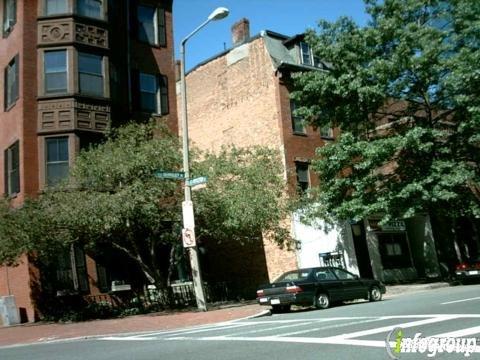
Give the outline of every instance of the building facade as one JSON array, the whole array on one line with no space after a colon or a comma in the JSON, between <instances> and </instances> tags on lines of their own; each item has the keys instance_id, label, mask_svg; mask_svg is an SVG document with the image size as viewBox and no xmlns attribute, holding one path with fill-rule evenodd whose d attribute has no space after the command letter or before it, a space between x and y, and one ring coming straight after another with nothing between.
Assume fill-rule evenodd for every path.
<instances>
[{"instance_id":1,"label":"building facade","mask_svg":"<svg viewBox=\"0 0 480 360\"><path fill-rule=\"evenodd\" d=\"M335 140L339 130L329 127L318 129L308 125L294 114L295 104L289 96L292 89L292 74L299 71L327 71L328 66L315 56L301 34L290 37L270 31L263 31L258 35L250 37L248 20L242 19L232 27L233 47L201 63L187 73L187 91L189 119L189 133L193 145L206 150L217 151L224 145L232 144L242 146L262 145L277 149L284 163L284 174L290 192L304 191L319 181L310 169L310 163L315 155L315 149ZM287 220L292 236L299 243L295 249L282 249L264 237L253 260L251 248L247 250L249 256L243 256L242 250L235 247L230 257L225 254L228 250L220 249L222 256L204 262L217 261L216 267L239 277L231 265L242 259L242 269L248 269L251 263L257 265L250 281L257 285L263 281L272 280L285 271L296 268L327 265L339 266L360 275L388 281L411 280L418 277L416 265L421 263L425 274L424 257L435 254L432 236L425 218L413 219L396 226L379 227L376 219L368 219L360 223L347 221L333 226L318 220L317 224L307 225L301 222L301 210ZM259 263L263 265L264 271L258 272ZM420 248L420 255L413 254Z\"/></svg>"},{"instance_id":2,"label":"building facade","mask_svg":"<svg viewBox=\"0 0 480 360\"><path fill-rule=\"evenodd\" d=\"M20 206L26 198L35 196L48 186L53 186L66 176L78 152L101 138L108 128L132 120L146 120L153 117L167 124L173 132L177 132L177 120L174 77L172 15L172 0L0 0L0 17L2 25L2 36L0 40L0 67L4 73L0 81L0 168L3 174L0 178L0 188L13 206ZM41 286L37 269L26 254L17 267L0 267L0 295L14 295L24 321L34 321L36 314L34 294ZM73 249L60 264L56 279L68 288L88 294L97 294L111 290L105 283L104 270L79 249Z\"/></svg>"}]
</instances>

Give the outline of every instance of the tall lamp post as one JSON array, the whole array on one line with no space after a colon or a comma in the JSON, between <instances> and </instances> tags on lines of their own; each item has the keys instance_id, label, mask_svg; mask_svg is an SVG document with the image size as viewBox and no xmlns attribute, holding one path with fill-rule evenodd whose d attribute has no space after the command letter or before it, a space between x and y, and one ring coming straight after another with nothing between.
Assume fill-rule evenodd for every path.
<instances>
[{"instance_id":1,"label":"tall lamp post","mask_svg":"<svg viewBox=\"0 0 480 360\"><path fill-rule=\"evenodd\" d=\"M183 168L185 175L185 200L182 205L183 215L183 238L184 246L188 246L190 250L190 260L193 282L197 305L198 309L202 311L207 311L206 303L198 257L198 251L195 241L193 209L193 203L191 197L191 187L189 182L190 178L189 155L188 123L187 108L186 84L185 73L185 45L188 40L211 21L219 20L224 18L229 15L229 10L223 7L219 7L212 12L204 22L182 40L181 45L181 81L182 104L183 162Z\"/></svg>"}]
</instances>

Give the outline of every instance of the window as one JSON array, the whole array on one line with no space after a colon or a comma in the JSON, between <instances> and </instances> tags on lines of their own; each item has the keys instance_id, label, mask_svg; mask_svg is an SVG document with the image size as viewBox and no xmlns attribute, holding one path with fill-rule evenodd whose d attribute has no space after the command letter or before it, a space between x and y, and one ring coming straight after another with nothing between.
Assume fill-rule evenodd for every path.
<instances>
[{"instance_id":1,"label":"window","mask_svg":"<svg viewBox=\"0 0 480 360\"><path fill-rule=\"evenodd\" d=\"M78 14L83 16L92 18L101 19L103 18L103 11L102 0L77 0L77 12Z\"/></svg>"},{"instance_id":2,"label":"window","mask_svg":"<svg viewBox=\"0 0 480 360\"><path fill-rule=\"evenodd\" d=\"M52 138L46 138L46 182L48 186L53 186L57 184L68 176L69 166L69 158L68 137L56 137Z\"/></svg>"},{"instance_id":3,"label":"window","mask_svg":"<svg viewBox=\"0 0 480 360\"><path fill-rule=\"evenodd\" d=\"M140 5L137 9L138 33L138 37L140 41L146 42L153 45L157 45L164 46L166 43L165 18L165 14L164 9Z\"/></svg>"},{"instance_id":4,"label":"window","mask_svg":"<svg viewBox=\"0 0 480 360\"><path fill-rule=\"evenodd\" d=\"M311 272L310 270L305 270L307 271L293 271L285 273L275 280L275 282L284 282L302 280L306 279L310 276Z\"/></svg>"},{"instance_id":5,"label":"window","mask_svg":"<svg viewBox=\"0 0 480 360\"><path fill-rule=\"evenodd\" d=\"M333 128L329 125L327 125L320 128L320 135L322 138L333 139L334 135L333 134Z\"/></svg>"},{"instance_id":6,"label":"window","mask_svg":"<svg viewBox=\"0 0 480 360\"><path fill-rule=\"evenodd\" d=\"M303 119L295 114L296 105L292 100L290 103L291 110L292 128L292 129L294 133L299 134L304 134L306 133L305 126Z\"/></svg>"},{"instance_id":7,"label":"window","mask_svg":"<svg viewBox=\"0 0 480 360\"><path fill-rule=\"evenodd\" d=\"M320 270L316 271L315 276L317 280L337 280L337 279L330 269L322 269L324 270Z\"/></svg>"},{"instance_id":8,"label":"window","mask_svg":"<svg viewBox=\"0 0 480 360\"><path fill-rule=\"evenodd\" d=\"M89 291L89 286L88 282L85 255L84 251L79 247L72 245L70 249L63 252L58 256L57 261L56 273L57 283L57 290L63 293L80 292L85 293Z\"/></svg>"},{"instance_id":9,"label":"window","mask_svg":"<svg viewBox=\"0 0 480 360\"><path fill-rule=\"evenodd\" d=\"M311 50L308 44L304 42L301 42L300 44L301 56L301 60L302 64L307 65L312 65L312 57Z\"/></svg>"},{"instance_id":10,"label":"window","mask_svg":"<svg viewBox=\"0 0 480 360\"><path fill-rule=\"evenodd\" d=\"M44 78L45 94L63 93L67 92L68 87L67 82L67 54L66 50L58 50L54 51L48 51L44 53Z\"/></svg>"},{"instance_id":11,"label":"window","mask_svg":"<svg viewBox=\"0 0 480 360\"><path fill-rule=\"evenodd\" d=\"M69 12L68 5L68 0L46 0L45 7L45 14L48 15L64 14Z\"/></svg>"},{"instance_id":12,"label":"window","mask_svg":"<svg viewBox=\"0 0 480 360\"><path fill-rule=\"evenodd\" d=\"M146 112L157 114L168 114L168 86L166 77L143 73L140 73L139 77L140 93L140 110Z\"/></svg>"},{"instance_id":13,"label":"window","mask_svg":"<svg viewBox=\"0 0 480 360\"><path fill-rule=\"evenodd\" d=\"M321 62L319 57L315 56L311 48L308 44L304 42L300 42L299 47L300 45L300 60L302 64L307 65L319 67L321 66Z\"/></svg>"},{"instance_id":14,"label":"window","mask_svg":"<svg viewBox=\"0 0 480 360\"><path fill-rule=\"evenodd\" d=\"M102 56L79 52L78 55L79 84L79 89L80 93L85 94L99 96L104 96L103 62L103 58Z\"/></svg>"},{"instance_id":15,"label":"window","mask_svg":"<svg viewBox=\"0 0 480 360\"><path fill-rule=\"evenodd\" d=\"M19 143L18 141L11 146L4 152L5 182L5 194L8 196L12 196L20 192L20 187L19 164Z\"/></svg>"},{"instance_id":16,"label":"window","mask_svg":"<svg viewBox=\"0 0 480 360\"><path fill-rule=\"evenodd\" d=\"M16 56L7 66L5 69L4 80L5 78L5 89L4 93L5 95L5 99L4 103L5 105L5 109L7 109L14 105L19 96L19 83L18 56Z\"/></svg>"},{"instance_id":17,"label":"window","mask_svg":"<svg viewBox=\"0 0 480 360\"><path fill-rule=\"evenodd\" d=\"M335 274L339 280L355 280L356 278L356 276L344 270L336 268L332 269L332 270Z\"/></svg>"},{"instance_id":18,"label":"window","mask_svg":"<svg viewBox=\"0 0 480 360\"><path fill-rule=\"evenodd\" d=\"M383 267L385 269L407 268L412 266L412 263L408 247L406 235L407 234L399 232L400 233L378 233L377 235L379 243L380 251Z\"/></svg>"},{"instance_id":19,"label":"window","mask_svg":"<svg viewBox=\"0 0 480 360\"><path fill-rule=\"evenodd\" d=\"M16 0L4 0L3 17L3 33L4 37L8 36L8 34L12 31L14 26L16 22Z\"/></svg>"},{"instance_id":20,"label":"window","mask_svg":"<svg viewBox=\"0 0 480 360\"><path fill-rule=\"evenodd\" d=\"M309 187L309 165L306 163L297 162L296 164L297 186L300 192L305 192Z\"/></svg>"}]
</instances>

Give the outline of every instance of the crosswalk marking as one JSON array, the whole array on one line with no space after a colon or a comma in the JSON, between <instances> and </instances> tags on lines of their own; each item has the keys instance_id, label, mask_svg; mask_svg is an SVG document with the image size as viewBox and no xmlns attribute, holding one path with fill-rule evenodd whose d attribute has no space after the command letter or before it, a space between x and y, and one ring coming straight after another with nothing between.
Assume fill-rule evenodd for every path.
<instances>
[{"instance_id":1,"label":"crosswalk marking","mask_svg":"<svg viewBox=\"0 0 480 360\"><path fill-rule=\"evenodd\" d=\"M279 335L280 336L284 337L285 336L289 336L303 334L310 332L312 332L331 329L339 328L347 326L351 326L359 324L367 323L385 320L382 318L374 318L376 319L363 320L359 321L340 324L331 325L303 330Z\"/></svg>"},{"instance_id":2,"label":"crosswalk marking","mask_svg":"<svg viewBox=\"0 0 480 360\"><path fill-rule=\"evenodd\" d=\"M475 326L477 327L473 327L455 331L439 334L431 336L434 337L440 337L438 338L445 337L465 337L470 335L479 334L480 332L480 326Z\"/></svg>"},{"instance_id":3,"label":"crosswalk marking","mask_svg":"<svg viewBox=\"0 0 480 360\"><path fill-rule=\"evenodd\" d=\"M420 315L398 315L370 317L342 317L303 319L294 319L282 320L270 319L263 321L244 321L238 322L232 321L205 326L130 336L111 336L102 338L99 340L126 341L219 341L273 342L316 344L357 346L381 348L385 348L385 335L380 335L398 327L403 329L461 319L480 319L480 314L422 314ZM357 325L392 320L397 324L371 328L359 331L330 336L307 337L298 335L321 331L339 329ZM424 335L431 337L463 337L480 333L480 325L468 328L456 330L435 335ZM256 335L270 331L287 330L295 327L301 327L296 331L279 332L274 335L260 336ZM360 339L363 337L378 334L380 340L368 339ZM222 335L216 336L210 333L221 331ZM480 353L480 344L478 344L475 352ZM227 330L239 329L239 331L228 333ZM267 327L257 328L262 325ZM393 341L390 346L394 346Z\"/></svg>"},{"instance_id":4,"label":"crosswalk marking","mask_svg":"<svg viewBox=\"0 0 480 360\"><path fill-rule=\"evenodd\" d=\"M343 339L359 337L381 333L390 331L396 328L403 328L401 329L440 322L455 319L455 316L443 315L444 316L427 319L410 322L403 323L399 324L390 325L378 328L365 330L346 334L338 335L329 338L343 338Z\"/></svg>"}]
</instances>

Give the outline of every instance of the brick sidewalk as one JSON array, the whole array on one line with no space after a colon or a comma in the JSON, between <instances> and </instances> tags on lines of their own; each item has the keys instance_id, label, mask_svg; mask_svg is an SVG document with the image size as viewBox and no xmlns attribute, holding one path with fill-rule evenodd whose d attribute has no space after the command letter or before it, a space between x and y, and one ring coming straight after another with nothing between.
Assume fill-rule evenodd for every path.
<instances>
[{"instance_id":1,"label":"brick sidewalk","mask_svg":"<svg viewBox=\"0 0 480 360\"><path fill-rule=\"evenodd\" d=\"M61 339L78 338L109 334L130 333L173 329L219 322L233 320L255 315L267 309L256 304L236 306L221 309L211 310L207 312L194 312L160 313L132 316L120 319L102 320L97 320L84 322L64 324L56 323L44 323L24 324L16 326L6 327L0 327L0 346L5 346L19 344L35 343Z\"/></svg>"}]
</instances>

